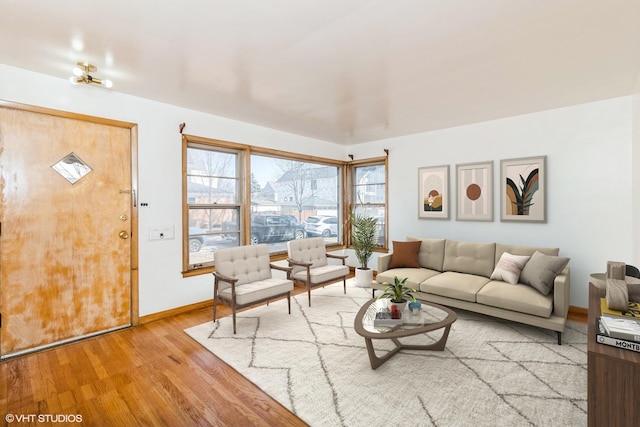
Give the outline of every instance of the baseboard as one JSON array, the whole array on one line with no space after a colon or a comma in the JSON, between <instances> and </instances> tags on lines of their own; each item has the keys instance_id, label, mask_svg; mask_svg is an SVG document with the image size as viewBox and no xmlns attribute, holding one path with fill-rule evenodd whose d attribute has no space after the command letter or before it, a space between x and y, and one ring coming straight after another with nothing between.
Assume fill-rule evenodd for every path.
<instances>
[{"instance_id":1,"label":"baseboard","mask_svg":"<svg viewBox=\"0 0 640 427\"><path fill-rule=\"evenodd\" d=\"M587 324L588 320L588 308L570 306L568 312L567 319L573 321L581 323Z\"/></svg>"},{"instance_id":2,"label":"baseboard","mask_svg":"<svg viewBox=\"0 0 640 427\"><path fill-rule=\"evenodd\" d=\"M201 302L183 306L168 310L151 314L149 315L139 317L139 323L140 325L158 320L164 318L181 314L195 310L214 306L212 298L211 300L203 301Z\"/></svg>"}]
</instances>

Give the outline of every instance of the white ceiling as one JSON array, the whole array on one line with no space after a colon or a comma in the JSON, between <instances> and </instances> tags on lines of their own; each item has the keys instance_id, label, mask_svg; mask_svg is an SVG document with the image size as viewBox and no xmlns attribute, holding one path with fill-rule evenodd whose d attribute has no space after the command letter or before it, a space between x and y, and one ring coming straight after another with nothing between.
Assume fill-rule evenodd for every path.
<instances>
[{"instance_id":1,"label":"white ceiling","mask_svg":"<svg viewBox=\"0 0 640 427\"><path fill-rule=\"evenodd\" d=\"M133 0L85 1L0 0L0 63L68 79L77 60L98 65L97 77L111 79L117 91L332 142L351 144L494 119L626 95L640 92L640 0L172 0ZM74 48L74 41L83 44L81 49Z\"/></svg>"}]
</instances>

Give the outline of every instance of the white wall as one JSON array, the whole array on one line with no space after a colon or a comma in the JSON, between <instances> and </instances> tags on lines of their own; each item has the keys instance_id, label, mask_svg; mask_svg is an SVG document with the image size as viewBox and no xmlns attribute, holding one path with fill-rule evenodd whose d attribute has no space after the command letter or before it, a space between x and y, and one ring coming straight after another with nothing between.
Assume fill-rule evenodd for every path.
<instances>
[{"instance_id":1,"label":"white wall","mask_svg":"<svg viewBox=\"0 0 640 427\"><path fill-rule=\"evenodd\" d=\"M605 271L609 260L639 265L637 245L638 230L632 233L632 194L632 141L633 97L615 99L442 130L418 134L350 147L356 159L380 155L383 148L389 148L389 219L391 239L401 240L408 236L428 237L485 242L493 241L521 245L559 247L561 255L571 257L571 305L588 307L588 274ZM547 155L547 222L543 224L501 222L499 208L500 159ZM455 221L455 164L490 160L494 161L494 222ZM418 219L418 192L417 173L419 167L449 164L450 168L451 215L449 220L432 220Z\"/></svg>"},{"instance_id":2,"label":"white wall","mask_svg":"<svg viewBox=\"0 0 640 427\"><path fill-rule=\"evenodd\" d=\"M640 178L640 94L633 96L633 119L632 142L632 212L633 211L631 229L633 230L632 235L633 255L634 265L640 268Z\"/></svg>"},{"instance_id":3,"label":"white wall","mask_svg":"<svg viewBox=\"0 0 640 427\"><path fill-rule=\"evenodd\" d=\"M605 271L608 259L640 265L638 202L640 172L634 170L631 164L640 164L639 96L620 98L454 128L346 147L273 130L93 87L69 85L68 81L0 65L0 99L136 123L139 127L139 200L150 205L139 210L140 240L140 315L146 315L205 300L212 296L211 275L183 279L181 273L181 144L178 123L186 122L185 133L337 159L346 159L346 153L353 153L356 159L382 156L384 147L389 149L389 230L391 239L403 240L407 235L477 241L495 241L515 244L560 247L562 255L571 257L572 281L571 305L587 308L588 273ZM529 224L500 222L498 183L501 159L547 155L547 223ZM494 222L455 221L455 164L494 160ZM450 164L451 220L418 220L417 173L418 167ZM162 225L176 225L176 240L150 242L147 237L149 228Z\"/></svg>"},{"instance_id":4,"label":"white wall","mask_svg":"<svg viewBox=\"0 0 640 427\"><path fill-rule=\"evenodd\" d=\"M328 158L346 160L345 147L338 145L210 115L90 86L73 86L68 81L18 69L0 64L0 100L16 102L129 122L138 123L138 141L139 201L149 203L148 207L139 207L139 314L142 316L206 300L212 297L213 282L211 274L188 278L182 278L181 254L182 194L181 136L178 129L180 123L186 123L185 133ZM148 241L149 228L174 224L176 232L175 240Z\"/></svg>"}]
</instances>

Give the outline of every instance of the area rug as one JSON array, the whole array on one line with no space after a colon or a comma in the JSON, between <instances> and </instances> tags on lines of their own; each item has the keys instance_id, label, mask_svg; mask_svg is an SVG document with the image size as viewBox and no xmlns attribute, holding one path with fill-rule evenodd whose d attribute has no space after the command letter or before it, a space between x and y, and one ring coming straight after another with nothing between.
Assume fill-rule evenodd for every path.
<instances>
[{"instance_id":1,"label":"area rug","mask_svg":"<svg viewBox=\"0 0 640 427\"><path fill-rule=\"evenodd\" d=\"M554 332L458 310L458 319L452 326L445 351L437 352L402 350L375 371L371 369L363 338L355 333L353 323L357 311L371 296L371 289L355 287L350 280L344 296L342 282L312 291L312 307L308 306L306 293L292 297L291 315L287 314L286 299L237 314L237 334L233 335L231 316L190 328L184 331L311 426L529 426L581 426L587 424L587 380L586 325L569 322L563 336L563 344L559 346ZM391 348L384 340L375 340L374 344L379 356ZM435 332L416 337L424 343L439 339L440 333Z\"/></svg>"}]
</instances>

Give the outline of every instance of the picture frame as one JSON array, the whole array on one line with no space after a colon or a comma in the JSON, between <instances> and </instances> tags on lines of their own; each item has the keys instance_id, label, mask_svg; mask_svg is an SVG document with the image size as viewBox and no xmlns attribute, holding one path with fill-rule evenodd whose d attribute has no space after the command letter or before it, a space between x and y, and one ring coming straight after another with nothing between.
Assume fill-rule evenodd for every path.
<instances>
[{"instance_id":1,"label":"picture frame","mask_svg":"<svg viewBox=\"0 0 640 427\"><path fill-rule=\"evenodd\" d=\"M419 191L418 201L419 207L419 219L449 219L449 165L441 165L443 166L422 167L418 169L419 183L418 187Z\"/></svg>"},{"instance_id":2,"label":"picture frame","mask_svg":"<svg viewBox=\"0 0 640 427\"><path fill-rule=\"evenodd\" d=\"M501 221L534 222L546 222L546 156L520 158L501 160L501 179L500 183L501 203Z\"/></svg>"},{"instance_id":3,"label":"picture frame","mask_svg":"<svg viewBox=\"0 0 640 427\"><path fill-rule=\"evenodd\" d=\"M493 161L487 161L485 162L460 164L456 165L456 187L457 191L456 220L463 221L493 221Z\"/></svg>"}]
</instances>

